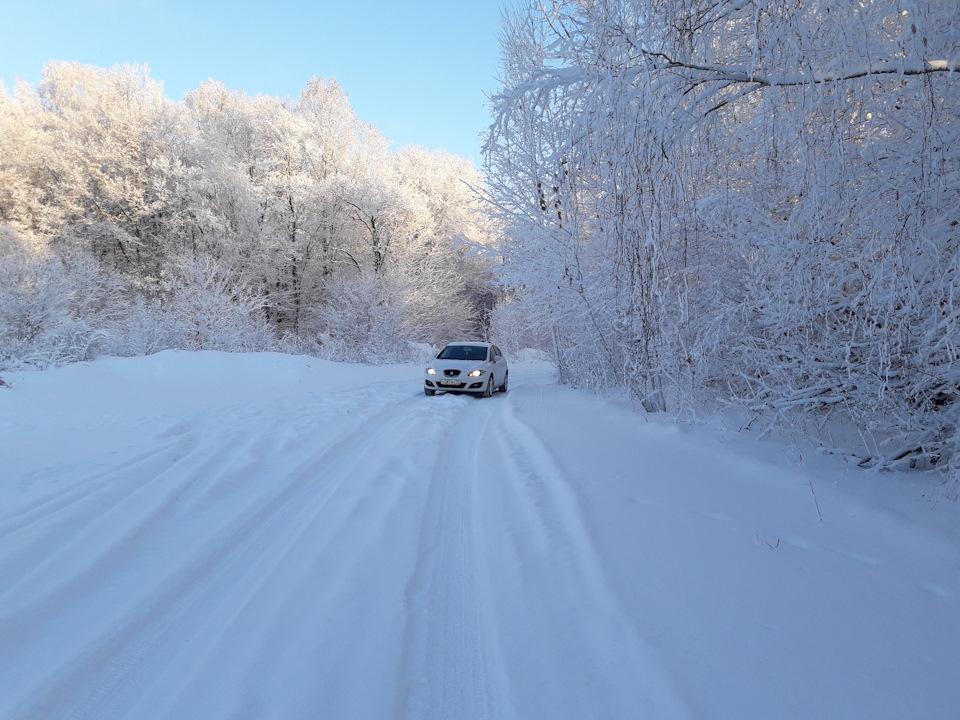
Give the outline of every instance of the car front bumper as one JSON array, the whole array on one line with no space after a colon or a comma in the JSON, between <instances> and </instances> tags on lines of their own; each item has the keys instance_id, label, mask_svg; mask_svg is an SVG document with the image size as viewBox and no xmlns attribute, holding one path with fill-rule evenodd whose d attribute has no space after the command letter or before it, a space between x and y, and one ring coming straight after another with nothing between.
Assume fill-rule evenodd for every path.
<instances>
[{"instance_id":1,"label":"car front bumper","mask_svg":"<svg viewBox=\"0 0 960 720\"><path fill-rule=\"evenodd\" d=\"M485 389L487 381L486 377L481 378L455 379L425 379L424 384L425 389L434 390L438 392L465 393L483 393Z\"/></svg>"}]
</instances>

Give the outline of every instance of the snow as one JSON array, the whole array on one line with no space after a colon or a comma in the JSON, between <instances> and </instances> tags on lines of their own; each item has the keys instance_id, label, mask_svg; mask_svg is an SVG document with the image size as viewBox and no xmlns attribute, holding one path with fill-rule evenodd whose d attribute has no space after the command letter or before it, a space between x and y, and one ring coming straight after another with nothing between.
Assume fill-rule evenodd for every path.
<instances>
[{"instance_id":1,"label":"snow","mask_svg":"<svg viewBox=\"0 0 960 720\"><path fill-rule=\"evenodd\" d=\"M37 718L675 718L957 718L960 695L960 504L932 500L932 478L865 472L843 463L711 424L693 428L651 421L616 402L557 386L546 363L513 363L510 393L488 399L422 395L420 366L354 367L294 355L166 352L147 357L104 359L42 372L4 374L0 408L0 718Z\"/></svg>"}]
</instances>

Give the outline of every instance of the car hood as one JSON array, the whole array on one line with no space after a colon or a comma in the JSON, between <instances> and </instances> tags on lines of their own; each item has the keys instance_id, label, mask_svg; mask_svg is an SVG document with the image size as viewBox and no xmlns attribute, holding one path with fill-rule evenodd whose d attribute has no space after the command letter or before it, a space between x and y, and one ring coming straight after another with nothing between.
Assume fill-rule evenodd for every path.
<instances>
[{"instance_id":1,"label":"car hood","mask_svg":"<svg viewBox=\"0 0 960 720\"><path fill-rule=\"evenodd\" d=\"M463 372L468 372L478 368L483 369L487 369L490 361L455 360L436 359L429 365L439 373L447 369L457 369Z\"/></svg>"}]
</instances>

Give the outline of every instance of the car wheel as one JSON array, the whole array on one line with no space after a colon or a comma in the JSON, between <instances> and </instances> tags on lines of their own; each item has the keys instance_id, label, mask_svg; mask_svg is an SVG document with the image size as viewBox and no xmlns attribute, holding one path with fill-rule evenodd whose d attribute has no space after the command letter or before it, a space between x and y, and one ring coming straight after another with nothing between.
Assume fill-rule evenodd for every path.
<instances>
[{"instance_id":1,"label":"car wheel","mask_svg":"<svg viewBox=\"0 0 960 720\"><path fill-rule=\"evenodd\" d=\"M425 395L430 396L434 396L436 393L435 389L424 388L424 391Z\"/></svg>"},{"instance_id":2,"label":"car wheel","mask_svg":"<svg viewBox=\"0 0 960 720\"><path fill-rule=\"evenodd\" d=\"M506 393L508 390L508 381L509 373L507 372L504 377L502 385L497 389L502 393Z\"/></svg>"},{"instance_id":3,"label":"car wheel","mask_svg":"<svg viewBox=\"0 0 960 720\"><path fill-rule=\"evenodd\" d=\"M492 397L494 389L493 386L493 378L491 377L488 381L484 390L483 397L488 398Z\"/></svg>"}]
</instances>

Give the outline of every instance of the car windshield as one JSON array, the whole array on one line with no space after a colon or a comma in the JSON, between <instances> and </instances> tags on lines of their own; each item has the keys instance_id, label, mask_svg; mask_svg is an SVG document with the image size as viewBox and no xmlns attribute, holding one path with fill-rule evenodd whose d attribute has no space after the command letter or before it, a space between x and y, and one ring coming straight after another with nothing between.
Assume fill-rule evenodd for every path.
<instances>
[{"instance_id":1,"label":"car windshield","mask_svg":"<svg viewBox=\"0 0 960 720\"><path fill-rule=\"evenodd\" d=\"M460 360L485 361L487 358L487 348L482 346L454 345L448 345L438 356L439 359Z\"/></svg>"}]
</instances>

